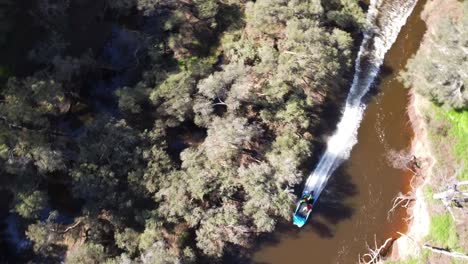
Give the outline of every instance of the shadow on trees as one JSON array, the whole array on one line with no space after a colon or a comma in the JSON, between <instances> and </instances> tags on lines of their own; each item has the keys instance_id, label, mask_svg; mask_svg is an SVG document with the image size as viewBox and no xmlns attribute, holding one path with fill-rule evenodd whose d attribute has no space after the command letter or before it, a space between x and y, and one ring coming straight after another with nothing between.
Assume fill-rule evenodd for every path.
<instances>
[{"instance_id":1,"label":"shadow on trees","mask_svg":"<svg viewBox=\"0 0 468 264\"><path fill-rule=\"evenodd\" d=\"M174 163L180 166L182 162L180 158L180 155L182 151L191 146L197 145L202 143L207 135L207 130L194 124L193 122L187 121L176 127L166 129L167 135L166 139L168 146L167 152L171 158Z\"/></svg>"}]
</instances>

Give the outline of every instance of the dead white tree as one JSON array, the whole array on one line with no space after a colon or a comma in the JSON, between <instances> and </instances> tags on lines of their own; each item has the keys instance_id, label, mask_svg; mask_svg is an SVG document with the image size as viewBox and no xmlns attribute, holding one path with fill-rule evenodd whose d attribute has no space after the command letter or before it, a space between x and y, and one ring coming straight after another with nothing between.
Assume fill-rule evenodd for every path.
<instances>
[{"instance_id":1,"label":"dead white tree","mask_svg":"<svg viewBox=\"0 0 468 264\"><path fill-rule=\"evenodd\" d=\"M408 209L410 206L412 202L414 202L416 198L414 193L410 192L406 194L404 194L400 192L393 200L393 204L391 209L388 211L387 216L387 220L391 220L390 219L391 216L398 207L402 207ZM407 219L404 219L408 221L409 220L413 217L412 216Z\"/></svg>"},{"instance_id":2,"label":"dead white tree","mask_svg":"<svg viewBox=\"0 0 468 264\"><path fill-rule=\"evenodd\" d=\"M454 184L448 188L448 190L435 194L434 194L433 198L436 199L445 200L450 202L451 201L458 201L461 199L464 203L465 201L464 200L468 198L468 188L465 190L461 190L464 189L460 187L464 186L468 186L468 181L462 181Z\"/></svg>"},{"instance_id":3,"label":"dead white tree","mask_svg":"<svg viewBox=\"0 0 468 264\"><path fill-rule=\"evenodd\" d=\"M394 239L392 238L388 238L384 243L384 244L379 247L378 247L376 239L376 235L374 235L374 248L371 248L366 242L368 249L369 253L364 254L362 257L359 254L359 263L362 264L374 264L378 263L382 260L383 254L391 243Z\"/></svg>"},{"instance_id":4,"label":"dead white tree","mask_svg":"<svg viewBox=\"0 0 468 264\"><path fill-rule=\"evenodd\" d=\"M462 181L454 184L450 186L447 190L433 195L433 199L441 200L444 205L455 221L458 221L455 216L453 212L452 207L454 205L457 207L463 207L464 203L468 202L468 189L463 189L463 186L468 186L468 181Z\"/></svg>"}]
</instances>

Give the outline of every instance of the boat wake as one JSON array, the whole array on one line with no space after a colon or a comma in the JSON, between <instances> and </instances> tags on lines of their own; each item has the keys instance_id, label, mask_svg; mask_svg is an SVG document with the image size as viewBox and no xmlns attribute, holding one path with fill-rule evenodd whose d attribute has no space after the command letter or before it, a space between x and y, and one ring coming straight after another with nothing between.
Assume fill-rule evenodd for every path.
<instances>
[{"instance_id":1,"label":"boat wake","mask_svg":"<svg viewBox=\"0 0 468 264\"><path fill-rule=\"evenodd\" d=\"M314 192L315 203L323 190L330 176L343 160L348 158L352 148L357 143L357 132L363 116L366 105L362 100L373 84L383 62L386 53L395 41L402 26L405 24L408 17L416 4L417 0L395 0L391 1L371 0L367 17L367 29L364 33L364 37L355 63L355 72L352 83L341 118L334 133L327 142L327 147L316 168L306 181L303 194Z\"/></svg>"}]
</instances>

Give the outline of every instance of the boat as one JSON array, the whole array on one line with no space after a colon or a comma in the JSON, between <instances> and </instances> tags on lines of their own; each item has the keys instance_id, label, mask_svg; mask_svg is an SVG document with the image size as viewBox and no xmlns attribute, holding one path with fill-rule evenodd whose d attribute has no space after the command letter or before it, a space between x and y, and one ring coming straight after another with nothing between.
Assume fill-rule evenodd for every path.
<instances>
[{"instance_id":1,"label":"boat","mask_svg":"<svg viewBox=\"0 0 468 264\"><path fill-rule=\"evenodd\" d=\"M304 193L298 203L295 211L293 217L293 224L299 227L302 227L306 223L308 218L312 211L312 207L315 200L314 196L313 198L313 193Z\"/></svg>"}]
</instances>

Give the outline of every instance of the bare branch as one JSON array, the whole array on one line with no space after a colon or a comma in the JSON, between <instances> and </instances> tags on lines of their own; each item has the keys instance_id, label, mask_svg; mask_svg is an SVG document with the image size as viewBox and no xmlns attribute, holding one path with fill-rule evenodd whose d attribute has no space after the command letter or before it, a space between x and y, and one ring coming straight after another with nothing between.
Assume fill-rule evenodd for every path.
<instances>
[{"instance_id":1,"label":"bare branch","mask_svg":"<svg viewBox=\"0 0 468 264\"><path fill-rule=\"evenodd\" d=\"M398 207L409 208L409 207L414 200L415 202L415 196L413 193L403 194L400 192L393 200L393 204L392 208L388 211L387 216L387 221L388 219L389 221L391 216Z\"/></svg>"},{"instance_id":2,"label":"bare branch","mask_svg":"<svg viewBox=\"0 0 468 264\"><path fill-rule=\"evenodd\" d=\"M391 238L388 238L382 246L378 247L377 244L376 237L374 234L374 240L375 244L374 249L371 248L367 245L369 252L369 253L364 254L361 258L359 255L359 263L362 264L373 264L377 263L381 260L383 255L382 253L388 248L387 244L392 242L395 239Z\"/></svg>"},{"instance_id":3,"label":"bare branch","mask_svg":"<svg viewBox=\"0 0 468 264\"><path fill-rule=\"evenodd\" d=\"M79 226L82 222L82 220L77 221L74 225L73 223L73 225L68 227L63 231L59 232L63 234L68 232L73 229Z\"/></svg>"},{"instance_id":4,"label":"bare branch","mask_svg":"<svg viewBox=\"0 0 468 264\"><path fill-rule=\"evenodd\" d=\"M463 181L454 184L445 191L438 193L433 195L433 198L436 199L441 200L447 210L455 221L458 222L452 210L452 206L453 204L460 205L460 203L463 203L467 201L468 196L468 192L462 191L460 189L461 185L462 186L468 185L468 181Z\"/></svg>"},{"instance_id":5,"label":"bare branch","mask_svg":"<svg viewBox=\"0 0 468 264\"><path fill-rule=\"evenodd\" d=\"M462 254L464 253L454 251L450 251L450 250L433 246L426 244L424 244L423 247L424 248L429 250L433 252L439 253L447 256L455 258L459 258L468 260L468 255Z\"/></svg>"}]
</instances>

